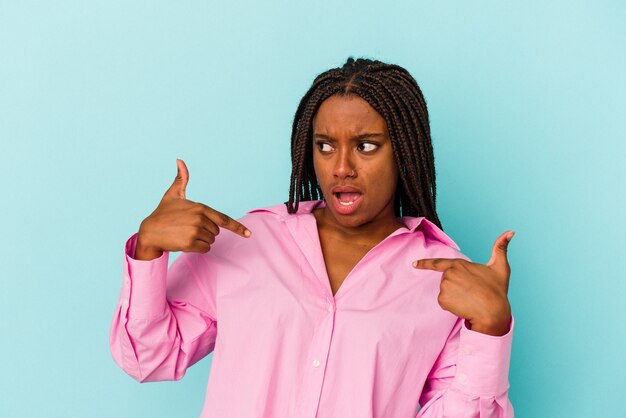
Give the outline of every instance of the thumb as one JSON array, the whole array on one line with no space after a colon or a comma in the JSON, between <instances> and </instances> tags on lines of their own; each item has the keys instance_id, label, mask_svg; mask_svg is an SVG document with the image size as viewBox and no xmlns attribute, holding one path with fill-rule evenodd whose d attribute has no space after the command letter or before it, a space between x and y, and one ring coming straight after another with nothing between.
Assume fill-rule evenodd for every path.
<instances>
[{"instance_id":1,"label":"thumb","mask_svg":"<svg viewBox=\"0 0 626 418\"><path fill-rule=\"evenodd\" d=\"M497 238L493 246L492 250L492 254L490 259L486 265L492 267L499 269L507 269L509 268L507 256L508 246L511 240L515 233L514 231L506 231Z\"/></svg>"},{"instance_id":2,"label":"thumb","mask_svg":"<svg viewBox=\"0 0 626 418\"><path fill-rule=\"evenodd\" d=\"M185 163L182 159L177 159L177 175L174 181L164 196L176 197L186 199L186 188L188 183L189 177L189 173Z\"/></svg>"}]
</instances>

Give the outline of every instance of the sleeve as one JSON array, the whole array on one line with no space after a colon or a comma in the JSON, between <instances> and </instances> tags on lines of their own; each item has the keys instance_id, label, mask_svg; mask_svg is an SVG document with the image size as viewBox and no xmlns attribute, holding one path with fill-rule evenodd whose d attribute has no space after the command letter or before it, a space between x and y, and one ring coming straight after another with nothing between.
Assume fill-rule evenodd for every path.
<instances>
[{"instance_id":1,"label":"sleeve","mask_svg":"<svg viewBox=\"0 0 626 418\"><path fill-rule=\"evenodd\" d=\"M214 350L217 331L217 323L215 311L214 283L199 280L203 276L201 254L183 253L172 264L168 271L169 252L154 260L142 261L134 259L137 233L127 241L125 250L122 287L110 330L110 347L113 359L125 372L139 382L178 380L184 376L186 369Z\"/></svg>"},{"instance_id":2,"label":"sleeve","mask_svg":"<svg viewBox=\"0 0 626 418\"><path fill-rule=\"evenodd\" d=\"M424 405L416 417L421 418L457 417L480 418L514 418L513 408L508 398L508 377L514 320L511 319L509 332L502 336L491 336L473 331L466 327L465 319L459 318L428 377L420 399L420 405Z\"/></svg>"}]
</instances>

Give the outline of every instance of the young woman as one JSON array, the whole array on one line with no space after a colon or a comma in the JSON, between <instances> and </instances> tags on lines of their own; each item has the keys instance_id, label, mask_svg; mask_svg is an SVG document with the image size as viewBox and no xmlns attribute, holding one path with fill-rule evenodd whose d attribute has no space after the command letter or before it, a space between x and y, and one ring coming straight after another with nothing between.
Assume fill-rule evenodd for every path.
<instances>
[{"instance_id":1,"label":"young woman","mask_svg":"<svg viewBox=\"0 0 626 418\"><path fill-rule=\"evenodd\" d=\"M181 379L187 368L208 354L214 352L202 417L415 417L513 417L513 410L507 395L513 321L507 295L510 270L505 252L514 232L506 231L495 242L487 265L472 263L442 230L435 208L435 171L426 103L416 82L405 69L377 61L348 59L344 66L319 74L299 105L293 125L291 145L293 167L289 200L285 204L253 210L237 221L205 205L186 199L185 190L190 175L183 161L178 159L178 175L154 212L145 219L126 245L123 287L111 327L111 349L115 362L139 382ZM185 252L168 269L168 255L172 250Z\"/></svg>"}]
</instances>

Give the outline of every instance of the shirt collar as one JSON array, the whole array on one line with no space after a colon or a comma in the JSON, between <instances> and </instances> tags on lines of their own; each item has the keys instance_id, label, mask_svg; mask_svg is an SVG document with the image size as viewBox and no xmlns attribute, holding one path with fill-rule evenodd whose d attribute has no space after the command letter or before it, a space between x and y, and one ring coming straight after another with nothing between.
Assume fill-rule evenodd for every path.
<instances>
[{"instance_id":1,"label":"shirt collar","mask_svg":"<svg viewBox=\"0 0 626 418\"><path fill-rule=\"evenodd\" d=\"M413 233L418 230L444 244L460 250L459 246L446 234L432 222L424 217L414 217L404 216L397 219L408 228L399 228L389 236ZM283 220L288 220L292 219L296 216L311 214L316 207L325 207L325 201L321 200L313 200L311 201L303 201L299 202L298 212L294 214L288 214L286 203L254 209L247 213L264 212L270 212L276 214Z\"/></svg>"}]
</instances>

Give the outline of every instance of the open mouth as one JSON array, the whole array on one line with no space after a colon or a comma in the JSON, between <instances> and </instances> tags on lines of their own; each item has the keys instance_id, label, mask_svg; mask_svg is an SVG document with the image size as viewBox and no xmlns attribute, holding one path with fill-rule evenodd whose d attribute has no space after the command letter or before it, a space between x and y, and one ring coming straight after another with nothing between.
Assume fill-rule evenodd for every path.
<instances>
[{"instance_id":1,"label":"open mouth","mask_svg":"<svg viewBox=\"0 0 626 418\"><path fill-rule=\"evenodd\" d=\"M338 203L344 206L350 206L354 204L360 197L362 193L352 192L336 192L338 193L334 193L334 194L338 201Z\"/></svg>"},{"instance_id":2,"label":"open mouth","mask_svg":"<svg viewBox=\"0 0 626 418\"><path fill-rule=\"evenodd\" d=\"M333 197L332 201L336 212L342 215L350 215L356 212L361 204L362 198L362 194L358 192L337 192L333 193Z\"/></svg>"}]
</instances>

